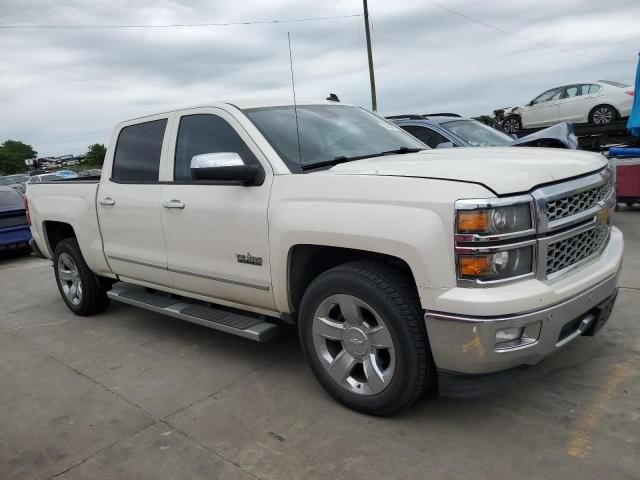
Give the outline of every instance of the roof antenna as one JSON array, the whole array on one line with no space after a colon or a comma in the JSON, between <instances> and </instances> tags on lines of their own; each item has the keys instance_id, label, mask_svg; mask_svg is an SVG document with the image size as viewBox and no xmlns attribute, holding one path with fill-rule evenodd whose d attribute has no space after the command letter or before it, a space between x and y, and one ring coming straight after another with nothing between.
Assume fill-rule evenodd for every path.
<instances>
[{"instance_id":1,"label":"roof antenna","mask_svg":"<svg viewBox=\"0 0 640 480\"><path fill-rule=\"evenodd\" d=\"M325 99L328 101L340 102L340 101L337 95L333 93L330 93L328 97Z\"/></svg>"},{"instance_id":2,"label":"roof antenna","mask_svg":"<svg viewBox=\"0 0 640 480\"><path fill-rule=\"evenodd\" d=\"M291 42L290 32L287 32L288 37L289 55L291 75L292 89L293 92L294 110L296 125L296 129L298 148L299 158L299 162L301 166L302 164L301 146L300 139L299 126L297 109L297 105L295 87L293 67L292 57Z\"/></svg>"}]
</instances>

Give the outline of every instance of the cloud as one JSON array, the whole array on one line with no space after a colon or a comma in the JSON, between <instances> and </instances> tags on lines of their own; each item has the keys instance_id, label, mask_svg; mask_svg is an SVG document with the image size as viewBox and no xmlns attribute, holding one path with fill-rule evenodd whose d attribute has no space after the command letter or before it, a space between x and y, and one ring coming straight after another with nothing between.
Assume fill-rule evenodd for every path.
<instances>
[{"instance_id":1,"label":"cloud","mask_svg":"<svg viewBox=\"0 0 640 480\"><path fill-rule=\"evenodd\" d=\"M84 152L88 144L108 141L114 124L125 119L216 99L291 96L287 33L292 33L296 90L300 98L322 98L334 91L346 102L370 106L369 84L362 18L351 18L332 21L224 27L153 29L44 29L0 30L3 61L0 65L0 141L10 137L32 144L42 155ZM572 55L499 32L446 11L424 0L370 0L379 109L383 114L437 111L455 111L465 115L489 113L495 108L525 102L547 88L569 82L604 78L632 82L640 39L632 19L640 18L640 4L635 0L611 0L606 6L581 0L500 2L446 1L436 2L483 22L538 42L587 55ZM361 1L318 2L285 0L230 2L211 2L207 0L69 1L0 0L0 24L93 25L195 23L314 17L360 13Z\"/></svg>"}]
</instances>

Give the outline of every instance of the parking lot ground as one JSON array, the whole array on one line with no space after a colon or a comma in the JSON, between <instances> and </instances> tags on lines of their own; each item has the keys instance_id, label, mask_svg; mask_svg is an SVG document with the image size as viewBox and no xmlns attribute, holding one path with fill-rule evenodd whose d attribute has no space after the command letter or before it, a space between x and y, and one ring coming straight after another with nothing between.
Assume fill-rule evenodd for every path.
<instances>
[{"instance_id":1,"label":"parking lot ground","mask_svg":"<svg viewBox=\"0 0 640 480\"><path fill-rule=\"evenodd\" d=\"M0 258L0 479L218 479L352 479L369 478L390 479L640 479L640 208L623 208L614 219L625 234L626 248L619 298L610 321L598 337L581 337L553 357L530 369L529 378L499 393L476 400L455 400L429 397L394 418L376 418L352 412L332 401L314 380L303 359L293 331L267 344L255 343L125 305L113 304L105 313L87 318L72 316L58 296L50 262L29 257Z\"/></svg>"}]
</instances>

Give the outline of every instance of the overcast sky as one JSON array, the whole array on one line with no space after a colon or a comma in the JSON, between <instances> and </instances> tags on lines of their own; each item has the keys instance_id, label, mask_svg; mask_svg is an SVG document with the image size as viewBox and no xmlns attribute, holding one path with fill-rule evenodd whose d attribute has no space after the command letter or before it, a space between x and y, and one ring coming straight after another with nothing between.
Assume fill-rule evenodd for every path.
<instances>
[{"instance_id":1,"label":"overcast sky","mask_svg":"<svg viewBox=\"0 0 640 480\"><path fill-rule=\"evenodd\" d=\"M363 20L359 17L314 22L196 28L132 29L0 29L0 142L9 138L31 143L41 156L84 153L89 143L107 143L114 125L124 119L218 99L292 96L286 33L291 31L297 94L299 98L323 98L333 91L345 102L370 107L370 99ZM379 112L385 114L451 111L467 115L490 113L492 109L524 103L546 89L569 82L608 79L633 83L640 44L640 0L522 0L514 1L440 0L370 0ZM314 1L310 0L130 0L91 1L87 0L0 0L0 25L91 25L215 23L361 14L361 0ZM442 9L432 3L438 3L467 16L523 38L511 36Z\"/></svg>"}]
</instances>

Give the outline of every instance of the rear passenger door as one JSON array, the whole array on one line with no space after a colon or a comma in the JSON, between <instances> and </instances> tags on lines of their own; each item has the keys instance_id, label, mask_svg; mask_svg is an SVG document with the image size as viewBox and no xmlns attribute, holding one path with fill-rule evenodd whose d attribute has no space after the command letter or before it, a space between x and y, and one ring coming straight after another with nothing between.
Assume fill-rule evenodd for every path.
<instances>
[{"instance_id":1,"label":"rear passenger door","mask_svg":"<svg viewBox=\"0 0 640 480\"><path fill-rule=\"evenodd\" d=\"M97 196L97 208L105 255L112 270L124 280L143 282L156 285L171 286L171 281L167 266L167 256L161 222L160 203L162 186L159 181L159 173L168 130L169 118L165 116L155 116L144 122L125 124L111 141L116 146L110 163L107 157Z\"/></svg>"},{"instance_id":2,"label":"rear passenger door","mask_svg":"<svg viewBox=\"0 0 640 480\"><path fill-rule=\"evenodd\" d=\"M559 109L558 120L561 121L578 122L584 115L586 110L588 110L587 103L587 97L589 90L589 84L577 84L575 85L570 85L565 87L563 97L558 101Z\"/></svg>"}]
</instances>

